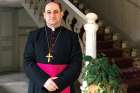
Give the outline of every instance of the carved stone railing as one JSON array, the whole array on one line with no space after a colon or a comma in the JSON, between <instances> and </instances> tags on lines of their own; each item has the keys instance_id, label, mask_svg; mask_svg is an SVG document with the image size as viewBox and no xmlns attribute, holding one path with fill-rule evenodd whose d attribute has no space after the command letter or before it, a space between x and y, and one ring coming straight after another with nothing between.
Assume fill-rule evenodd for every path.
<instances>
[{"instance_id":1,"label":"carved stone railing","mask_svg":"<svg viewBox=\"0 0 140 93\"><path fill-rule=\"evenodd\" d=\"M39 27L40 27L44 26L43 15L43 8L45 4L45 0L24 0L22 3L23 6L28 13L32 18L37 25Z\"/></svg>"},{"instance_id":2,"label":"carved stone railing","mask_svg":"<svg viewBox=\"0 0 140 93\"><path fill-rule=\"evenodd\" d=\"M85 15L74 5L68 0L59 0L59 2L63 5L64 13L64 19L65 17L64 22L66 24L62 24L68 27L70 29L75 30L73 29L77 30L79 28L79 24L84 24L85 22ZM39 27L43 25L42 24L44 24L42 14L43 14L44 6L45 6L45 2L47 2L47 0L26 0L22 3L24 7L31 16L35 22ZM79 7L81 9L83 8L83 4L80 4ZM41 22L41 25L40 23Z\"/></svg>"},{"instance_id":3,"label":"carved stone railing","mask_svg":"<svg viewBox=\"0 0 140 93\"><path fill-rule=\"evenodd\" d=\"M79 34L80 42L82 49L83 53L84 51L85 43L84 45L85 39L85 32L83 26L86 22L85 18L85 14L84 14L74 5L68 0L59 0L62 5L63 5L63 9L64 13L63 20L62 24L69 29L71 29L73 31L78 33Z\"/></svg>"}]
</instances>

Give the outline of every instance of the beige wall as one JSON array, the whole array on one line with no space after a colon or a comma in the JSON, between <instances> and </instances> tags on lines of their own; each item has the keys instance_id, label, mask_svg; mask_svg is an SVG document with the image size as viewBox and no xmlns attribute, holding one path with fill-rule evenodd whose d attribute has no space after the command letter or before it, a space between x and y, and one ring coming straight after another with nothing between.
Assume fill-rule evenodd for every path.
<instances>
[{"instance_id":1,"label":"beige wall","mask_svg":"<svg viewBox=\"0 0 140 93\"><path fill-rule=\"evenodd\" d=\"M91 8L93 11L94 12L98 14L100 18L103 18L107 22L115 27L121 31L119 32L125 33L125 37L126 35L127 39L129 39L133 41L133 46L140 46L140 44L137 42L140 42L140 0L82 0L82 2L85 2L89 8Z\"/></svg>"}]
</instances>

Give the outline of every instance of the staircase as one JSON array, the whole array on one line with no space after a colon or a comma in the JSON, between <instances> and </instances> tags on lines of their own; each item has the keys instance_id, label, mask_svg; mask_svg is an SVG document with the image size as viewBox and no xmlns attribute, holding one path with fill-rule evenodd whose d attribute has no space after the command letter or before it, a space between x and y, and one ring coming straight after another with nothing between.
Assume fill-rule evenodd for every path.
<instances>
[{"instance_id":1,"label":"staircase","mask_svg":"<svg viewBox=\"0 0 140 93\"><path fill-rule=\"evenodd\" d=\"M99 24L99 28L97 34L97 49L98 53L103 53L109 58L109 62L117 64L120 69L120 75L121 79L122 87L124 87L124 93L140 93L140 57L137 52L137 49L129 47L128 42L129 41L122 40L121 36L116 32L111 29L113 28L107 25L101 20L99 19L97 23ZM78 0L70 0L73 4L79 8L83 13L86 13L90 11L89 9L84 8L84 4L80 4ZM82 30L80 34L80 35L83 35L84 31L84 29L80 29ZM79 36L81 37L83 36Z\"/></svg>"},{"instance_id":2,"label":"staircase","mask_svg":"<svg viewBox=\"0 0 140 93\"><path fill-rule=\"evenodd\" d=\"M121 35L117 32L113 31L111 26L106 25L102 20L99 19L97 22L99 26L99 28L97 34L97 49L98 53L104 53L109 58L109 62L117 64L120 69L120 74L122 86L124 90L124 92L122 93L140 93L140 57L137 52L137 49L130 47L129 48L128 41L122 40ZM83 14L85 14L91 11L91 10L83 6L85 5L78 2L80 1L76 0L59 0L62 5L63 5L64 11L64 15L62 24L66 27L78 33L79 35L81 45L83 49L82 50L84 51L85 32L83 26L84 23L85 25L85 19L84 21L85 15ZM42 15L42 7L44 7L45 3L48 0L25 0L23 3L23 5L27 11L32 17L36 23L39 27L43 26ZM41 19L41 23L40 21Z\"/></svg>"},{"instance_id":3,"label":"staircase","mask_svg":"<svg viewBox=\"0 0 140 93\"><path fill-rule=\"evenodd\" d=\"M117 33L113 33L113 31L112 31L105 27L106 28L102 28L102 26L100 26L100 28L98 32L97 33L97 47L98 52L102 52L102 53L106 54L109 59L110 63L114 63L117 64L120 69L120 71L121 81L124 86L126 90L126 93L140 93L140 88L139 90L140 84L140 59L138 55L137 54L136 49L130 48L129 47L127 44L127 42L122 40L121 38L118 38ZM108 30L106 33L106 29ZM103 30L100 30L101 29Z\"/></svg>"}]
</instances>

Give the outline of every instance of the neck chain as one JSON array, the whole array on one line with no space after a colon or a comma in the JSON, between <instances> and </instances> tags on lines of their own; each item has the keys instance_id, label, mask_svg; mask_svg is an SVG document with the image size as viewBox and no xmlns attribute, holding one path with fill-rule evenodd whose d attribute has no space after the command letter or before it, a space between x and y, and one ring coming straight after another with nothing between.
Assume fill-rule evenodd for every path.
<instances>
[{"instance_id":1,"label":"neck chain","mask_svg":"<svg viewBox=\"0 0 140 93\"><path fill-rule=\"evenodd\" d=\"M55 45L57 41L59 36L60 36L61 30L59 32L56 37L56 38L52 47L51 46L51 39L49 43L49 36L45 25L45 31L47 39L48 47L48 54L46 56L48 59L48 63L53 59L52 50Z\"/></svg>"}]
</instances>

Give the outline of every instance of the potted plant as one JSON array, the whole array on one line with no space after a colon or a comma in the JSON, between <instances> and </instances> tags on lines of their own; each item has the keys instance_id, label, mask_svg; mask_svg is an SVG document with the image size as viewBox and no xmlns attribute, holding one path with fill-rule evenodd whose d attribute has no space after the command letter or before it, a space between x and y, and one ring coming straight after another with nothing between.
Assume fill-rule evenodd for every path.
<instances>
[{"instance_id":1,"label":"potted plant","mask_svg":"<svg viewBox=\"0 0 140 93\"><path fill-rule=\"evenodd\" d=\"M121 93L120 84L119 74L119 70L116 64L110 64L108 61L107 57L103 56L99 56L98 58L94 59L90 56L85 56L84 54L83 59L84 63L85 62L83 74L82 73L83 83L81 88L82 92L83 93Z\"/></svg>"}]
</instances>

